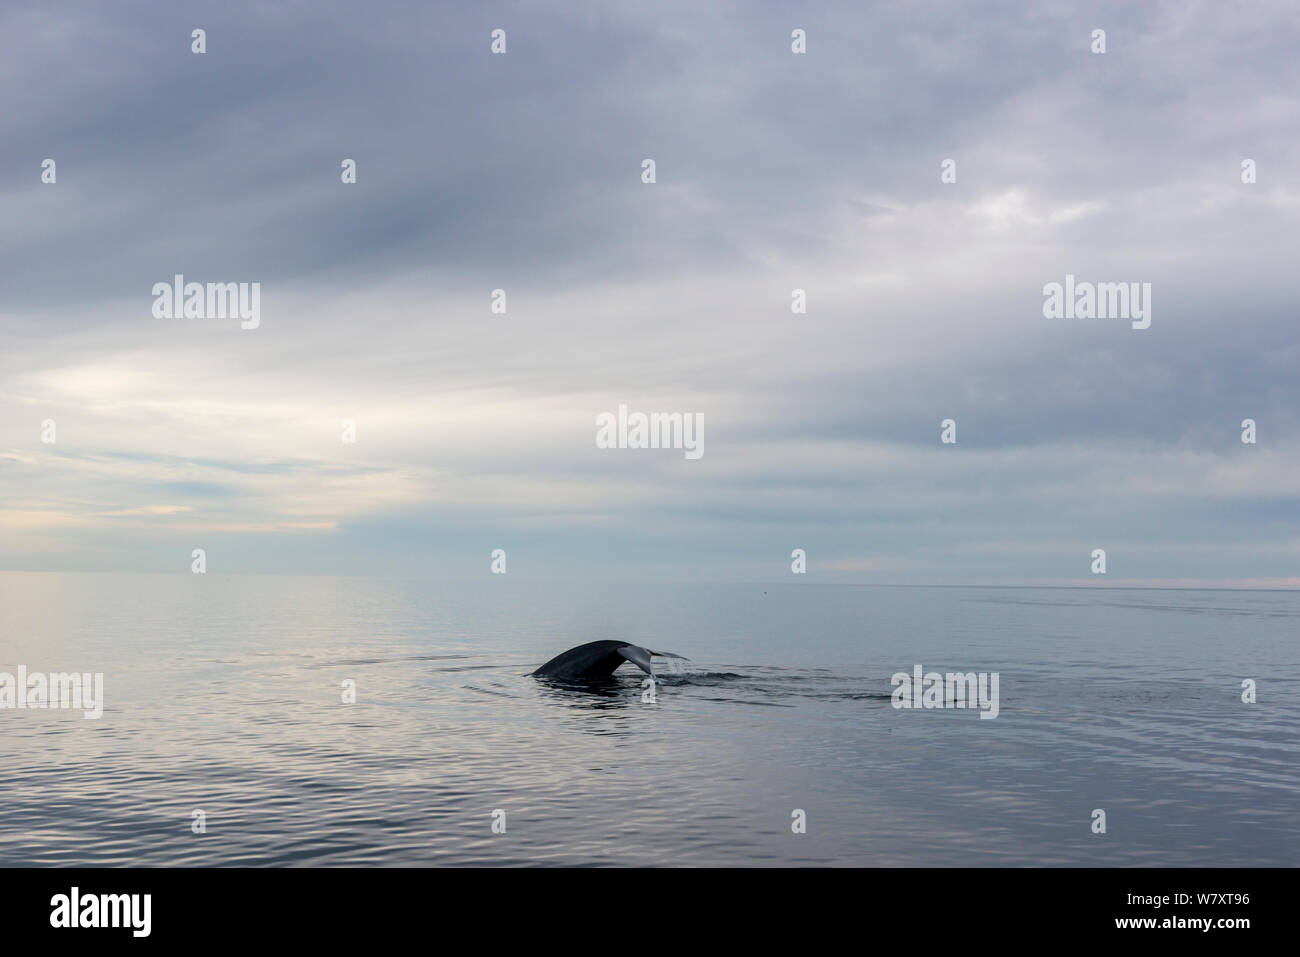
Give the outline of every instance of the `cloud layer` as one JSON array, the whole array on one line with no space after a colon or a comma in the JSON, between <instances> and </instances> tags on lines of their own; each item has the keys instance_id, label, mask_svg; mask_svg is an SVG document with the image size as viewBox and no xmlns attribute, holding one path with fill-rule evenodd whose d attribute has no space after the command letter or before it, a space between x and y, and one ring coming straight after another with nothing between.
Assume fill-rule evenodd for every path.
<instances>
[{"instance_id":1,"label":"cloud layer","mask_svg":"<svg viewBox=\"0 0 1300 957\"><path fill-rule=\"evenodd\" d=\"M795 547L808 551L810 581L1093 581L1090 551L1107 549L1109 582L1300 582L1300 475L1294 249L1300 202L1299 12L1291 3L1102 5L1083 13L1073 4L388 4L368 14L342 2L8 6L0 16L0 67L10 98L0 121L0 568L188 569L190 548L207 548L210 571L486 575L492 548L508 550L511 574L783 580ZM236 321L152 318L152 285L179 273L191 280L262 283L262 327L241 332ZM705 455L595 448L595 416L619 407L701 413L706 423ZM1065 278L1153 284L1153 324L1043 318L1043 285ZM792 289L807 290L808 314L790 312ZM189 52L193 28L206 29L207 54ZM957 444L940 443L941 420L957 421ZM490 53L492 29L507 31L507 54ZM340 183L342 159L357 161L357 184ZM1258 444L1241 443L1242 419L1257 421ZM791 54L792 29L807 31L807 54ZM40 182L44 158L57 160L57 184ZM507 290L507 314L488 311L496 288ZM357 422L357 443L339 441L343 418ZM1107 53L1089 52L1095 28L1107 30ZM641 183L642 159L656 160L657 183ZM957 183L939 181L946 158L957 161ZM1258 182L1241 183L1245 158L1257 162Z\"/></svg>"}]
</instances>

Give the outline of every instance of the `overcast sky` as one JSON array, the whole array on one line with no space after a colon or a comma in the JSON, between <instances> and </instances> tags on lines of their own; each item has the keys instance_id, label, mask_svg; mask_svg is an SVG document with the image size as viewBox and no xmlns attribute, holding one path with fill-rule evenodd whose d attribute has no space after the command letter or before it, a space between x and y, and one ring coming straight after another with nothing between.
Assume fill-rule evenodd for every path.
<instances>
[{"instance_id":1,"label":"overcast sky","mask_svg":"<svg viewBox=\"0 0 1300 957\"><path fill-rule=\"evenodd\" d=\"M1292 2L1049 3L527 2L86 2L4 4L0 23L0 569L188 571L196 547L212 571L487 576L493 548L506 549L510 576L791 581L791 550L806 549L809 582L1103 582L1090 572L1092 549L1107 550L1106 584L1300 584L1300 452L1297 231L1300 221L1300 7ZM260 328L220 319L154 318L152 286L181 272L189 282L261 282ZM702 414L705 452L596 448L595 417L618 409ZM1151 283L1151 323L1043 317L1045 283L1079 281ZM807 314L791 313L792 289L807 290ZM957 421L957 443L940 443L941 420ZM507 314L489 312L495 288L507 293ZM343 159L357 161L357 183L341 183ZM341 419L356 420L356 444L341 441ZM1257 444L1241 442L1244 418L1257 421ZM956 160L957 183L941 183L941 162ZM205 29L207 53L191 53L193 29ZM794 29L806 30L807 54L791 52ZM1242 160L1256 161L1257 183L1242 183ZM506 54L490 51L495 28L506 30ZM1091 53L1093 30L1106 30L1106 53ZM56 183L41 182L44 159L56 160ZM656 161L656 183L642 183L643 159Z\"/></svg>"}]
</instances>

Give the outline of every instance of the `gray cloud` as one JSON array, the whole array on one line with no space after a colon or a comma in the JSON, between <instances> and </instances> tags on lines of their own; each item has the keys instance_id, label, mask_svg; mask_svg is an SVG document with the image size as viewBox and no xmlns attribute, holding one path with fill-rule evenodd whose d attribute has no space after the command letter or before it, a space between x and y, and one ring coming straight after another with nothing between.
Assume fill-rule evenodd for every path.
<instances>
[{"instance_id":1,"label":"gray cloud","mask_svg":"<svg viewBox=\"0 0 1300 957\"><path fill-rule=\"evenodd\" d=\"M1293 246L1300 195L1295 50L1300 18L1293 6L1001 4L391 4L365 15L342 3L237 3L213 8L144 3L10 6L0 17L0 61L11 102L0 117L0 335L0 483L1 567L171 567L186 541L213 541L242 570L478 570L488 549L518 543L539 569L696 577L782 577L791 547L807 547L818 576L854 580L1085 579L1088 550L1111 542L1119 578L1295 579L1300 537ZM253 333L196 320L152 320L150 287L180 271L190 280L262 281L264 326ZM596 450L593 417L619 405L705 413L706 457ZM1069 272L1083 279L1153 283L1154 323L1141 333L1113 320L1044 320L1041 288ZM360 443L340 445L340 418L358 419ZM958 446L939 445L939 421L958 420ZM508 316L488 314L488 292L508 291ZM59 422L57 450L38 441L44 418ZM808 289L809 315L789 313L793 287ZM508 30L509 54L488 53L492 28ZM358 185L338 183L342 158L358 161ZM790 55L793 27L808 30L808 55ZM1260 423L1257 447L1239 442L1244 417ZM208 30L208 54L188 52L193 27ZM44 157L58 160L58 185L38 182ZM957 159L958 184L940 185L939 162ZM1108 31L1106 56L1087 52L1094 27ZM642 158L657 160L658 184L639 183ZM1259 162L1258 184L1239 181L1244 157Z\"/></svg>"}]
</instances>

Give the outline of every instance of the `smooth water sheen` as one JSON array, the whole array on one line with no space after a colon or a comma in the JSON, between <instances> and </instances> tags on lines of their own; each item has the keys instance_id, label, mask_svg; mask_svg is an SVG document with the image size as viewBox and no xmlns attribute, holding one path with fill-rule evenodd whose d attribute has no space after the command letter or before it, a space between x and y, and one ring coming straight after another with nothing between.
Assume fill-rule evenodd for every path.
<instances>
[{"instance_id":1,"label":"smooth water sheen","mask_svg":"<svg viewBox=\"0 0 1300 957\"><path fill-rule=\"evenodd\" d=\"M9 865L774 865L1300 865L1300 593L1279 591L851 587L814 585L555 585L493 575L474 585L331 578L0 573L0 671L103 671L107 707L97 722L72 711L0 710L0 864ZM642 703L641 674L629 665L594 690L544 683L525 674L564 648L598 638L615 638L689 656L684 674L663 677L656 704ZM889 676L918 664L935 671L998 671L1001 715L981 721L977 711L895 710ZM1242 679L1258 681L1258 703L1241 702ZM792 810L807 812L807 834L791 833ZM1107 812L1107 834L1090 831L1095 808ZM358 703L341 703L344 680L356 681ZM506 811L507 833L492 833L493 810ZM194 810L205 812L207 833L191 832Z\"/></svg>"}]
</instances>

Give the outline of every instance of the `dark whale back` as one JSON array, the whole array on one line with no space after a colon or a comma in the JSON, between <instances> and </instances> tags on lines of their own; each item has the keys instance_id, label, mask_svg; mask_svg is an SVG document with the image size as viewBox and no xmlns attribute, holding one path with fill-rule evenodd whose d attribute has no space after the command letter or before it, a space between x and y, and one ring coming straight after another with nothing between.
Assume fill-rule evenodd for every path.
<instances>
[{"instance_id":1,"label":"dark whale back","mask_svg":"<svg viewBox=\"0 0 1300 957\"><path fill-rule=\"evenodd\" d=\"M655 652L624 641L598 640L569 649L545 663L532 674L543 677L578 678L603 677L609 675L629 660L647 674L652 674L650 656L682 657L665 653Z\"/></svg>"}]
</instances>

